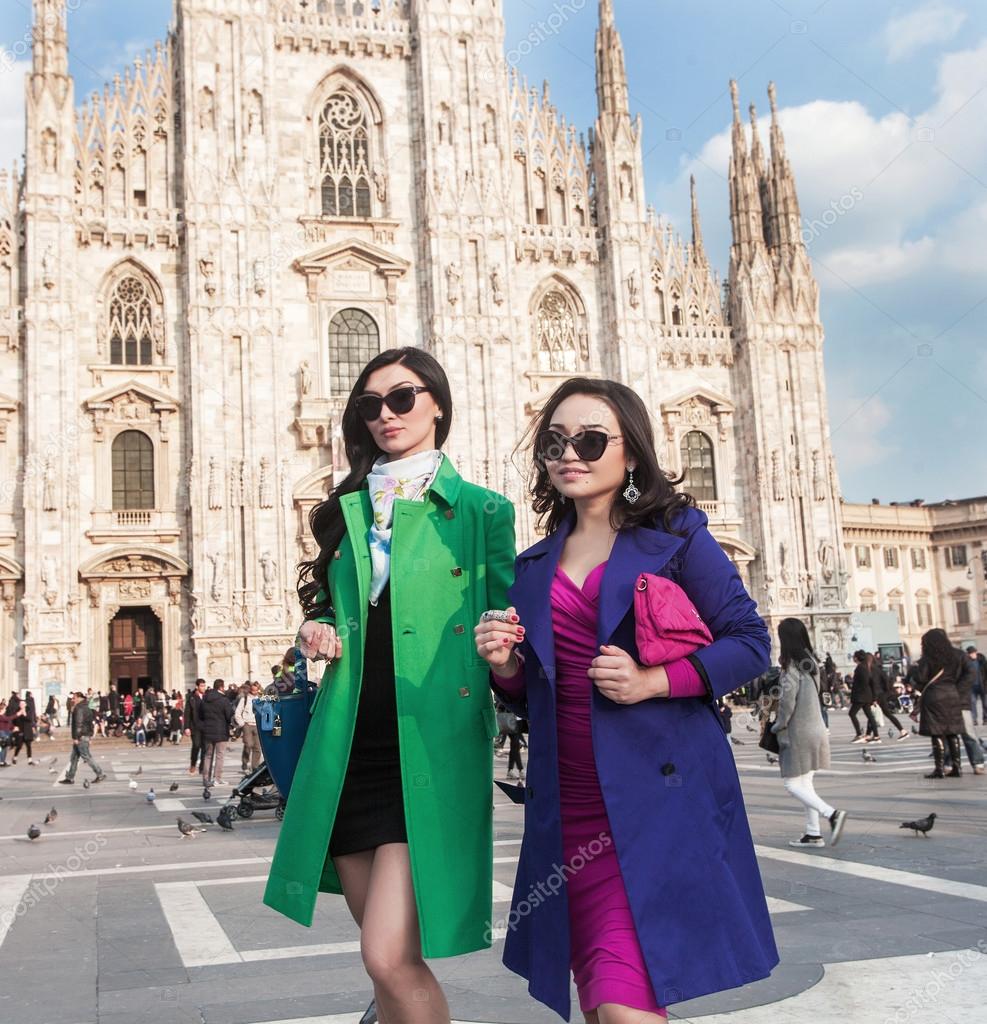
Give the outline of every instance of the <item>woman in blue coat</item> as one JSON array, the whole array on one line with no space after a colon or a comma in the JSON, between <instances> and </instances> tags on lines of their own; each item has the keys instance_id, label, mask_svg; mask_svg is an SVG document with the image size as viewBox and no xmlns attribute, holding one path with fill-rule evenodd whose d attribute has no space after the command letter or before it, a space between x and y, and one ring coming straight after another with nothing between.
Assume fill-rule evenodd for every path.
<instances>
[{"instance_id":1,"label":"woman in blue coat","mask_svg":"<svg viewBox=\"0 0 987 1024\"><path fill-rule=\"evenodd\" d=\"M530 994L569 1020L570 970L574 976L584 1017L591 1024L662 1021L667 1005L763 979L779 961L734 762L714 701L764 671L769 664L770 636L733 565L707 530L707 519L689 496L676 492L658 466L649 414L637 394L619 383L576 378L557 389L534 425L533 506L548 535L519 556L503 620L481 621L475 631L478 652L490 663L497 692L529 720L530 753L525 794L525 830L507 933L504 964L528 980ZM670 577L683 588L714 636L712 644L665 666L639 666L632 597L641 571Z\"/></svg>"}]
</instances>

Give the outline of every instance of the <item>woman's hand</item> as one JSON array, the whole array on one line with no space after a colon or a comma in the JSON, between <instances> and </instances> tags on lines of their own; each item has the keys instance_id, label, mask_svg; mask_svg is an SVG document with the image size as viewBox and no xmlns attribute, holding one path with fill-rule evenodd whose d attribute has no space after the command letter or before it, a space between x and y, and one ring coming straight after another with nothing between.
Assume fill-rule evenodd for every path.
<instances>
[{"instance_id":1,"label":"woman's hand","mask_svg":"<svg viewBox=\"0 0 987 1024\"><path fill-rule=\"evenodd\" d=\"M481 621L473 628L477 653L493 668L504 668L513 657L515 646L523 641L525 630L516 613L515 607L505 609L510 621L491 620Z\"/></svg>"},{"instance_id":2,"label":"woman's hand","mask_svg":"<svg viewBox=\"0 0 987 1024\"><path fill-rule=\"evenodd\" d=\"M640 665L626 652L614 645L601 645L601 653L591 663L588 674L603 695L618 704L632 704L658 697L666 697L669 691L667 674L663 666L644 667Z\"/></svg>"},{"instance_id":3,"label":"woman's hand","mask_svg":"<svg viewBox=\"0 0 987 1024\"><path fill-rule=\"evenodd\" d=\"M342 642L336 634L335 628L331 624L321 623L314 620L306 620L297 632L296 643L305 657L312 660L322 658L331 661L340 657L342 653Z\"/></svg>"}]
</instances>

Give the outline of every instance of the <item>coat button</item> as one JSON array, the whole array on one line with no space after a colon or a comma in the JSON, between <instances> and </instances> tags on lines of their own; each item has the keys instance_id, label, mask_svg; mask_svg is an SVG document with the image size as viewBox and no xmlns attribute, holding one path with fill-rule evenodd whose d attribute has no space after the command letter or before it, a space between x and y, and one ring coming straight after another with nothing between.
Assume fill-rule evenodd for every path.
<instances>
[{"instance_id":1,"label":"coat button","mask_svg":"<svg viewBox=\"0 0 987 1024\"><path fill-rule=\"evenodd\" d=\"M341 559L341 551L337 550L333 552L333 558L337 560Z\"/></svg>"},{"instance_id":2,"label":"coat button","mask_svg":"<svg viewBox=\"0 0 987 1024\"><path fill-rule=\"evenodd\" d=\"M454 633L459 636L465 632L465 626L462 624L456 624L454 627Z\"/></svg>"},{"instance_id":3,"label":"coat button","mask_svg":"<svg viewBox=\"0 0 987 1024\"><path fill-rule=\"evenodd\" d=\"M674 774L676 770L675 765L670 762L664 764L661 768L661 773L666 776Z\"/></svg>"},{"instance_id":4,"label":"coat button","mask_svg":"<svg viewBox=\"0 0 987 1024\"><path fill-rule=\"evenodd\" d=\"M533 786L528 785L525 791L527 799L533 798L534 794Z\"/></svg>"},{"instance_id":5,"label":"coat button","mask_svg":"<svg viewBox=\"0 0 987 1024\"><path fill-rule=\"evenodd\" d=\"M460 687L459 690L459 695L462 697L469 697L470 693L470 689L467 687Z\"/></svg>"},{"instance_id":6,"label":"coat button","mask_svg":"<svg viewBox=\"0 0 987 1024\"><path fill-rule=\"evenodd\" d=\"M449 520L453 519L455 515L455 511L451 509L447 509L444 513L445 518Z\"/></svg>"},{"instance_id":7,"label":"coat button","mask_svg":"<svg viewBox=\"0 0 987 1024\"><path fill-rule=\"evenodd\" d=\"M462 568L457 566L451 570L451 575L455 577L461 577L463 573Z\"/></svg>"}]
</instances>

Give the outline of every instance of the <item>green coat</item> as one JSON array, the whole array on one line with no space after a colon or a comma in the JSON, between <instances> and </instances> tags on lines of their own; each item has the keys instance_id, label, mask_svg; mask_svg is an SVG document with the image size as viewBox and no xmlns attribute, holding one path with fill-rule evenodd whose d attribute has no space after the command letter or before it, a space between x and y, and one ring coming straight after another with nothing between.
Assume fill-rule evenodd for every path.
<instances>
[{"instance_id":1,"label":"green coat","mask_svg":"<svg viewBox=\"0 0 987 1024\"><path fill-rule=\"evenodd\" d=\"M498 732L486 664L477 654L472 630L485 608L506 608L506 591L513 579L515 542L513 506L498 494L464 481L446 457L424 502L395 500L390 583L398 724L405 814L423 954L427 957L453 956L489 947L492 915L492 739ZM311 722L292 784L263 902L301 924L311 926L318 891L341 893L340 881L327 852L349 757L361 686L371 571L368 536L373 514L367 485L341 498L346 531L328 572L337 632L343 641L343 655L327 669L314 703Z\"/></svg>"}]
</instances>

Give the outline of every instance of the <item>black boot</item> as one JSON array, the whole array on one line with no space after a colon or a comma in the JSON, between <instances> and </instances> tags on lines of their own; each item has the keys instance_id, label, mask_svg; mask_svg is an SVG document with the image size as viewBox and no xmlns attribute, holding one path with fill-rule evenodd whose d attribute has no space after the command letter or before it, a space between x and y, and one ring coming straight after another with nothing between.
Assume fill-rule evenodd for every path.
<instances>
[{"instance_id":1,"label":"black boot","mask_svg":"<svg viewBox=\"0 0 987 1024\"><path fill-rule=\"evenodd\" d=\"M932 752L935 766L933 771L925 775L924 778L929 779L940 779L944 777L943 769L945 754L945 747L942 737L935 735L932 739Z\"/></svg>"},{"instance_id":2,"label":"black boot","mask_svg":"<svg viewBox=\"0 0 987 1024\"><path fill-rule=\"evenodd\" d=\"M961 777L960 742L959 735L952 734L947 737L952 765L952 768L946 777Z\"/></svg>"}]
</instances>

